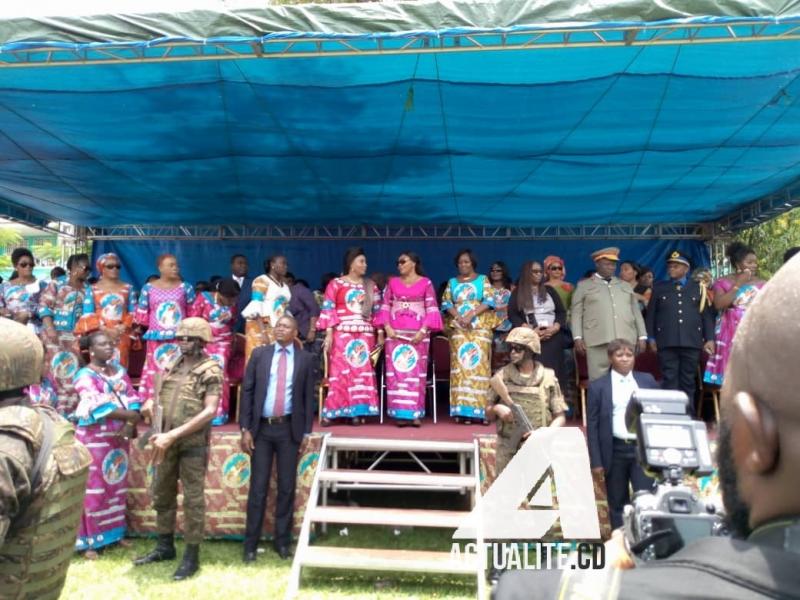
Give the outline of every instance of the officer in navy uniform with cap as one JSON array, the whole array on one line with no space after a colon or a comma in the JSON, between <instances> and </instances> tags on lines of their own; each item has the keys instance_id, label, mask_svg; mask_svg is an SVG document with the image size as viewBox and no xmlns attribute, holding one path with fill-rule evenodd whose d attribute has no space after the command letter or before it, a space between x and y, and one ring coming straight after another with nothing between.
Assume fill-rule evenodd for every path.
<instances>
[{"instance_id":1,"label":"officer in navy uniform with cap","mask_svg":"<svg viewBox=\"0 0 800 600\"><path fill-rule=\"evenodd\" d=\"M662 389L683 390L693 404L696 387L696 380L701 350L713 355L715 348L715 315L704 284L689 279L691 264L689 257L679 249L669 252L667 259L667 268L670 280L658 282L654 284L646 315L646 326L651 350L657 351L659 363L663 378Z\"/></svg>"}]
</instances>

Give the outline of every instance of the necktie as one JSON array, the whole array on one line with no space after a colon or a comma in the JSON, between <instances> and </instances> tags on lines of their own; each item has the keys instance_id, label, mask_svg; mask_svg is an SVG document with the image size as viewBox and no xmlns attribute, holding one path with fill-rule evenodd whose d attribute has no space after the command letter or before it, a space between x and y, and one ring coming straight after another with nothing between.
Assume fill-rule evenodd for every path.
<instances>
[{"instance_id":1,"label":"necktie","mask_svg":"<svg viewBox=\"0 0 800 600\"><path fill-rule=\"evenodd\" d=\"M287 365L288 361L287 356L287 351L281 347L278 351L279 357L277 379L276 396L273 411L273 416L283 416L285 411L286 381Z\"/></svg>"}]
</instances>

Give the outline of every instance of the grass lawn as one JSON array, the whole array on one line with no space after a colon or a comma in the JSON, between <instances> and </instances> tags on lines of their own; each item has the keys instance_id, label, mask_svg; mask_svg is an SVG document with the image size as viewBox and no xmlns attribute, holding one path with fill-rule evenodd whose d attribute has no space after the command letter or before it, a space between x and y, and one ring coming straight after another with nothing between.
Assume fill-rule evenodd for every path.
<instances>
[{"instance_id":1,"label":"grass lawn","mask_svg":"<svg viewBox=\"0 0 800 600\"><path fill-rule=\"evenodd\" d=\"M179 562L175 561L134 568L130 559L146 552L154 545L154 541L136 539L131 550L115 547L105 550L96 561L87 561L77 555L72 561L62 599L121 600L156 599L161 600L193 600L204 598L219 600L270 600L283 598L292 561L280 561L268 542L261 543L267 552L260 553L255 564L245 565L241 562L242 546L238 541L207 541L201 547L201 571L193 578L183 582L173 582L171 577ZM304 569L299 599L329 598L354 599L380 598L395 599L421 599L434 598L466 600L475 598L475 583L473 577L400 573L381 573L349 570ZM339 535L341 527L330 527L328 534L316 540L314 544L327 545L448 551L451 533L435 530L404 531L397 536L388 528L351 526L347 528L349 536ZM179 559L183 551L182 541L178 545Z\"/></svg>"}]
</instances>

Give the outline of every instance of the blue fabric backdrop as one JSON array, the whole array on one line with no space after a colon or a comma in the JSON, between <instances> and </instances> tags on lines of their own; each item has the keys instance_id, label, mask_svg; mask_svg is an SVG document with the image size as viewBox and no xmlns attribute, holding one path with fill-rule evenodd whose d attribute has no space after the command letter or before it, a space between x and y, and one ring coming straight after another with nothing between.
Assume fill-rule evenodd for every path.
<instances>
[{"instance_id":1,"label":"blue fabric backdrop","mask_svg":"<svg viewBox=\"0 0 800 600\"><path fill-rule=\"evenodd\" d=\"M322 275L328 271L341 272L342 258L347 248L359 244L366 252L370 271L394 274L397 256L404 250L412 250L421 255L426 272L436 285L455 274L454 256L462 248L470 247L477 256L479 263L478 271L486 274L492 261L503 260L508 265L515 280L523 262L530 259L542 260L549 254L559 255L566 261L567 281L576 282L593 264L590 255L593 250L613 245L622 249L621 258L635 260L654 269L658 278L665 276L664 260L670 250L677 247L689 253L697 265L709 265L708 247L703 243L695 241L603 240L562 241L558 240L529 241L513 240L419 240L253 241L249 240L203 241L97 241L93 247L94 257L111 250L122 258L123 278L140 288L149 274L158 273L154 261L159 254L169 252L177 255L183 276L188 281L207 280L214 274L229 275L230 256L240 253L248 257L251 277L263 273L262 264L267 256L280 252L287 257L291 270L297 277L305 279L316 289Z\"/></svg>"}]
</instances>

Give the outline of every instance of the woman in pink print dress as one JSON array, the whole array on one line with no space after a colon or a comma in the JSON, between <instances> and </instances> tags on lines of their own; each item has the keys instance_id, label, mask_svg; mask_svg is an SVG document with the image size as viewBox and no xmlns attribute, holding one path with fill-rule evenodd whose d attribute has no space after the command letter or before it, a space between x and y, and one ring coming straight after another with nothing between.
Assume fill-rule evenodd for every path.
<instances>
[{"instance_id":1,"label":"woman in pink print dress","mask_svg":"<svg viewBox=\"0 0 800 600\"><path fill-rule=\"evenodd\" d=\"M741 242L733 242L726 250L726 254L735 270L733 274L719 279L713 284L714 306L719 312L716 325L716 343L715 354L707 362L704 377L705 383L722 385L734 338L737 329L746 311L766 283L757 276L758 265L757 258L753 250Z\"/></svg>"},{"instance_id":2,"label":"woman in pink print dress","mask_svg":"<svg viewBox=\"0 0 800 600\"><path fill-rule=\"evenodd\" d=\"M74 387L74 378L81 366L80 352L77 338L74 333L78 322L82 314L84 299L91 291L86 281L90 271L88 255L84 254L71 255L67 264L68 274L51 282L41 294L38 313L42 321L41 337L45 348L45 372L41 386L32 386L30 393L34 401L52 404L61 415L70 418L79 400Z\"/></svg>"},{"instance_id":3,"label":"woman in pink print dress","mask_svg":"<svg viewBox=\"0 0 800 600\"><path fill-rule=\"evenodd\" d=\"M213 338L212 342L205 345L204 352L218 362L223 372L223 379L222 392L216 415L212 422L213 427L226 424L229 418L230 388L229 377L227 368L230 361L233 348L233 331L236 325L238 315L236 306L240 289L239 284L231 278L227 278L216 281L214 291L200 293L190 309L190 316L203 318L210 324Z\"/></svg>"},{"instance_id":4,"label":"woman in pink print dress","mask_svg":"<svg viewBox=\"0 0 800 600\"><path fill-rule=\"evenodd\" d=\"M387 412L401 427L410 424L418 428L425 413L425 403L428 353L430 342L430 332L442 330L443 324L432 281L424 276L420 257L414 252L406 251L399 256L397 262L399 277L391 278L385 289L378 322L384 326L386 338L385 353L387 396Z\"/></svg>"},{"instance_id":5,"label":"woman in pink print dress","mask_svg":"<svg viewBox=\"0 0 800 600\"><path fill-rule=\"evenodd\" d=\"M361 248L350 248L344 256L344 276L333 279L327 286L317 329L326 331L323 351L329 354L328 394L323 405L323 425L330 425L333 418L349 418L355 426L363 421L362 417L378 415L379 411L374 369L369 356L376 343L376 320L380 307L380 293L376 285L365 276L367 269L366 256ZM378 329L377 344L383 344L383 329Z\"/></svg>"},{"instance_id":6,"label":"woman in pink print dress","mask_svg":"<svg viewBox=\"0 0 800 600\"><path fill-rule=\"evenodd\" d=\"M140 402L125 369L113 360L116 350L113 340L105 332L97 331L89 337L90 364L77 373L74 386L80 398L73 417L77 422L76 439L83 443L91 453L93 463L90 471L76 546L77 551L84 551L87 559L97 558L96 550L109 545L123 542L126 530L126 517L127 479L129 459L129 435L140 418L139 414Z\"/></svg>"},{"instance_id":7,"label":"woman in pink print dress","mask_svg":"<svg viewBox=\"0 0 800 600\"><path fill-rule=\"evenodd\" d=\"M180 355L179 345L174 341L178 323L188 315L188 308L195 299L195 292L191 285L181 280L177 260L174 255L165 254L158 257L157 262L160 276L142 288L134 318L136 324L141 328L146 327L147 331L142 337L147 341L146 356L139 392L143 402L152 398L155 375L166 371L175 363Z\"/></svg>"}]
</instances>

